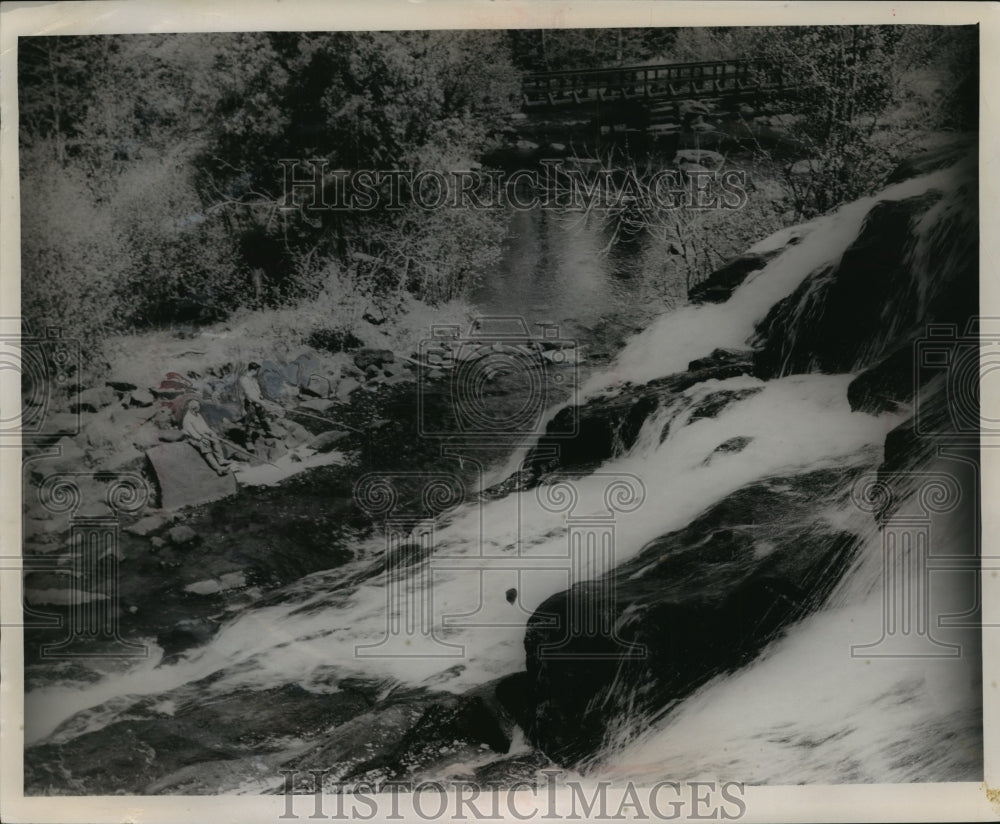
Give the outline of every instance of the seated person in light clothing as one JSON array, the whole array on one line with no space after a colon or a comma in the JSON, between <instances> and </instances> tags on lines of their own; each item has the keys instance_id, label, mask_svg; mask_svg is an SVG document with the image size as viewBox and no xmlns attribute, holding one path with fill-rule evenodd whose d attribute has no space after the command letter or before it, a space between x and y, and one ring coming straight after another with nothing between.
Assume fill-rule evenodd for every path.
<instances>
[{"instance_id":1,"label":"seated person in light clothing","mask_svg":"<svg viewBox=\"0 0 1000 824\"><path fill-rule=\"evenodd\" d=\"M222 452L222 446L219 438L200 414L200 404L197 400L193 399L187 403L181 429L185 436L200 453L211 468L220 475L224 475L231 471L231 463L226 461Z\"/></svg>"}]
</instances>

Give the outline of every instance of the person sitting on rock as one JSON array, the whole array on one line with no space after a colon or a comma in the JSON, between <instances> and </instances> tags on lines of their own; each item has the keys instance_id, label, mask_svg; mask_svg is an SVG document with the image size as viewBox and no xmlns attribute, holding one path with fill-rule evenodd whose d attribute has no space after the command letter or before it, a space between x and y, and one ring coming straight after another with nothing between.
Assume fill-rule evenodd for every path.
<instances>
[{"instance_id":1,"label":"person sitting on rock","mask_svg":"<svg viewBox=\"0 0 1000 824\"><path fill-rule=\"evenodd\" d=\"M200 404L198 400L193 399L187 403L181 429L186 437L201 454L209 466L219 475L225 475L232 470L231 465L224 457L221 442L219 438L200 414Z\"/></svg>"}]
</instances>

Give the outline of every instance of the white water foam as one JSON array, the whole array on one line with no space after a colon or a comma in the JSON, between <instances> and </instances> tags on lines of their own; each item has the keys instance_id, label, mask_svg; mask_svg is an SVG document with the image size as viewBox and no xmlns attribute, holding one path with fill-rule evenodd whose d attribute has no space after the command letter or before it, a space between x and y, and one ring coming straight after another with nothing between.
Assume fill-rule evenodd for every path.
<instances>
[{"instance_id":1,"label":"white water foam","mask_svg":"<svg viewBox=\"0 0 1000 824\"><path fill-rule=\"evenodd\" d=\"M867 215L878 202L904 200L933 190L948 191L960 185L961 177L947 169L888 187L877 195L847 204L836 211L804 225L782 230L752 247L748 252L757 253L785 249L763 268L749 277L725 303L688 305L661 317L629 342L616 359L610 370L593 376L580 392L583 398L605 390L613 390L625 383L642 383L685 370L692 360L709 355L714 348L745 348L757 324L777 302L790 294L813 272L836 264L859 233Z\"/></svg>"},{"instance_id":2,"label":"white water foam","mask_svg":"<svg viewBox=\"0 0 1000 824\"><path fill-rule=\"evenodd\" d=\"M211 685L212 692L243 686L262 688L290 682L308 683L317 666L343 667L344 674L359 673L414 684L433 682L439 688L457 691L524 668L523 636L526 619L548 596L568 586L566 515L543 508L532 490L480 506L468 505L436 532L433 579L415 576L418 593L432 579L435 634L446 644L464 646L464 655L453 658L356 658L355 646L378 643L386 629L386 584L382 575L345 592L323 589L270 606L251 608L224 628L209 645L177 663L155 669L150 663L128 674L77 689L64 686L33 692L25 727L28 742L41 740L73 713L117 696L159 693L223 670L227 675ZM706 507L749 482L778 473L812 468L826 461L842 463L865 459L864 450L879 444L896 420L851 412L845 396L850 376L808 375L763 383L749 378L707 382L689 390L694 399L716 392L760 387L759 393L735 402L716 416L683 424L687 412L675 420L664 443L633 451L602 466L601 473L574 480L576 516L605 512L605 492L610 479L623 475L642 479L647 501L633 513L617 515L615 561L619 563L635 555L649 540L684 525ZM519 554L537 565L542 558L554 559L549 570L478 572L490 562L477 560L481 554L507 561ZM712 453L719 445L736 436L752 439L741 453ZM651 444L664 418L654 414L647 423L639 441ZM505 595L510 586L519 589L518 605L508 604ZM474 564L472 571L447 568L455 560ZM605 570L587 568L587 578ZM476 616L458 621L454 615Z\"/></svg>"}]
</instances>

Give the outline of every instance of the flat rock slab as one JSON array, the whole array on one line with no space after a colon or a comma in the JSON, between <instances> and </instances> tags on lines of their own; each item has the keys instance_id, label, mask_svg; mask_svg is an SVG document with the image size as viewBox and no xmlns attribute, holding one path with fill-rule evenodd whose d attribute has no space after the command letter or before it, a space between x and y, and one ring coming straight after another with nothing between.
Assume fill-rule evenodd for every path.
<instances>
[{"instance_id":1,"label":"flat rock slab","mask_svg":"<svg viewBox=\"0 0 1000 824\"><path fill-rule=\"evenodd\" d=\"M234 475L219 476L210 468L197 450L187 442L162 444L149 449L146 454L155 473L160 491L161 509L169 510L211 502L236 493L238 487Z\"/></svg>"},{"instance_id":2,"label":"flat rock slab","mask_svg":"<svg viewBox=\"0 0 1000 824\"><path fill-rule=\"evenodd\" d=\"M324 412L334 405L335 402L326 398L314 398L300 403L301 408L316 412Z\"/></svg>"}]
</instances>

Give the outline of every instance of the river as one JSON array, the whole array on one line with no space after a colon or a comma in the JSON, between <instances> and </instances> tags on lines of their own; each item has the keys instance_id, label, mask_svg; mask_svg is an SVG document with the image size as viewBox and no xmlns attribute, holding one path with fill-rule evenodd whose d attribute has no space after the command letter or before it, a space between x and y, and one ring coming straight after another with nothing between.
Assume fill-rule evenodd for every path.
<instances>
[{"instance_id":1,"label":"river","mask_svg":"<svg viewBox=\"0 0 1000 824\"><path fill-rule=\"evenodd\" d=\"M137 713L154 722L233 695L292 686L314 694L336 694L347 678L462 694L525 670L525 625L542 603L574 580L591 580L608 571L608 558L590 557L572 572L565 562L571 517L607 520L610 478L636 482L638 505L618 499L614 564L640 559L648 543L689 523L750 483L773 482L775 495L788 494L804 473L831 467L876 471L887 433L901 422L901 415L853 411L846 394L853 375L816 373L763 380L748 374L696 382L647 415L634 442L603 461L596 472L579 469L566 489L572 512L539 487L485 501L466 501L421 533L428 554L386 577L362 574L386 544L379 534L353 547L356 561L302 578L258 603L232 611L213 640L164 665L153 659L89 685L55 685L35 692L26 718L28 742L63 744ZM626 718L591 765L592 775L634 775L650 780L713 776L762 783L972 780L981 774L980 699L972 655L957 666L918 657L901 661L851 654L851 646L877 641L882 618L880 534L869 512L825 505L815 518L857 534L860 548L833 597L742 669L719 673L653 725L645 717ZM742 346L771 306L793 292L813 274L838 263L876 206L955 186L941 173L892 187L878 196L853 203L798 230L778 233L755 248L782 252L737 290L726 304L671 306L678 284L665 284L652 249L608 250L604 229L542 211L513 213L505 260L474 297L484 316L522 317L528 326L553 323L581 352L583 397L614 397L626 381L639 385L685 371L690 361L721 347ZM394 604L416 625L396 652L387 614ZM977 631L969 627L940 634L973 650ZM275 786L273 771L238 787L256 793ZM953 516L943 524L961 545L969 519ZM720 393L729 400L722 411L698 416L698 407ZM776 549L763 538L753 548L759 560ZM436 776L452 775L452 763L434 766ZM415 600L399 602L401 581ZM219 791L207 780L193 792ZM963 607L946 591L955 612Z\"/></svg>"},{"instance_id":2,"label":"river","mask_svg":"<svg viewBox=\"0 0 1000 824\"><path fill-rule=\"evenodd\" d=\"M483 280L471 298L485 316L522 317L531 331L537 335L539 324L556 324L561 338L573 341L582 355L581 364L595 364L609 360L631 335L645 327L649 320L683 299L683 283L667 269L654 244L640 239L630 244L611 243L610 231L599 216L537 208L526 210L511 210L503 257L495 271Z\"/></svg>"}]
</instances>

